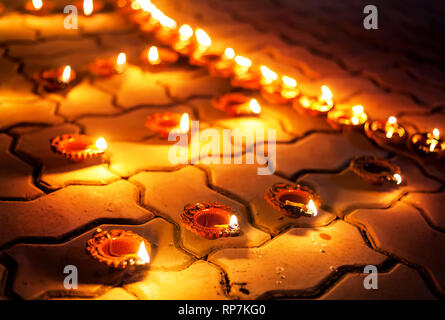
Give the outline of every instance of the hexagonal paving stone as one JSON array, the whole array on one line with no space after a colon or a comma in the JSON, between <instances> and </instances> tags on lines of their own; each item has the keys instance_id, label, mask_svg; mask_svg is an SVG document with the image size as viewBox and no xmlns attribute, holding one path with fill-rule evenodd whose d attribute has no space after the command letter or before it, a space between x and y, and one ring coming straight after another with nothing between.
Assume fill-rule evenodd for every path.
<instances>
[{"instance_id":1,"label":"hexagonal paving stone","mask_svg":"<svg viewBox=\"0 0 445 320\"><path fill-rule=\"evenodd\" d=\"M38 179L52 188L57 188L72 184L107 184L119 178L107 170L102 158L93 159L80 162L75 162L68 160L61 156L52 152L50 146L50 140L55 137L63 134L78 133L80 129L73 125L64 125L62 126L52 127L39 130L34 128L18 128L13 130L14 133L20 135L19 140L15 150L17 153L25 158L29 158L37 164L42 166L41 177Z\"/></svg>"},{"instance_id":2,"label":"hexagonal paving stone","mask_svg":"<svg viewBox=\"0 0 445 320\"><path fill-rule=\"evenodd\" d=\"M124 288L136 295L139 299L162 300L218 300L227 299L224 294L221 283L223 281L223 277L221 273L216 267L209 263L204 261L197 261L185 270L164 272L165 271L150 271L146 277L141 282L125 285Z\"/></svg>"},{"instance_id":3,"label":"hexagonal paving stone","mask_svg":"<svg viewBox=\"0 0 445 320\"><path fill-rule=\"evenodd\" d=\"M413 204L422 211L422 213L426 215L427 220L434 226L442 231L445 231L445 217L443 214L443 205L445 202L445 192L441 192L439 193L411 193L406 196L402 201Z\"/></svg>"},{"instance_id":4,"label":"hexagonal paving stone","mask_svg":"<svg viewBox=\"0 0 445 320\"><path fill-rule=\"evenodd\" d=\"M401 264L397 264L389 273L378 273L378 289L364 289L364 279L370 274L359 274L355 273L346 275L344 278L325 294L320 298L330 300L376 300L412 300L435 299L418 272L413 269Z\"/></svg>"},{"instance_id":5,"label":"hexagonal paving stone","mask_svg":"<svg viewBox=\"0 0 445 320\"><path fill-rule=\"evenodd\" d=\"M292 144L278 144L276 149L277 159L277 171L287 176L291 176L297 173L309 170L338 170L356 156L361 155L369 155L384 156L386 152L376 149L363 135L354 133L348 134L314 133Z\"/></svg>"},{"instance_id":6,"label":"hexagonal paving stone","mask_svg":"<svg viewBox=\"0 0 445 320\"><path fill-rule=\"evenodd\" d=\"M357 210L346 218L347 220L364 227L374 241L375 246L408 262L424 268L442 294L442 296L445 292L445 275L444 268L445 260L443 254L443 243L445 240L445 235L441 232L435 230L430 227L418 211L414 207L402 203L398 203L392 208L385 210Z\"/></svg>"},{"instance_id":7,"label":"hexagonal paving stone","mask_svg":"<svg viewBox=\"0 0 445 320\"><path fill-rule=\"evenodd\" d=\"M361 208L384 208L390 205L394 201L398 199L405 193L415 191L433 191L440 188L440 183L434 180L425 177L415 164L411 161L404 158L396 158L392 161L399 166L401 170L401 174L404 182L398 187L374 185L355 174L354 172L348 169L336 174L309 174L301 177L301 181L313 186L320 195L323 204L338 214L342 215L347 213L354 209Z\"/></svg>"},{"instance_id":8,"label":"hexagonal paving stone","mask_svg":"<svg viewBox=\"0 0 445 320\"><path fill-rule=\"evenodd\" d=\"M141 184L145 189L144 203L150 207L158 211L164 216L180 225L180 216L186 204L197 202L218 202L229 206L238 211L240 227L242 231L241 236L212 240L207 240L181 227L181 240L184 247L198 256L202 257L209 252L220 248L238 246L248 247L257 246L270 238L269 235L253 227L248 224L248 218L245 209L241 205L230 199L210 189L207 185L207 178L204 172L195 167L188 166L177 171L165 173L166 172L146 172L140 173L130 179L131 182Z\"/></svg>"},{"instance_id":9,"label":"hexagonal paving stone","mask_svg":"<svg viewBox=\"0 0 445 320\"><path fill-rule=\"evenodd\" d=\"M132 275L118 270L111 269L95 260L86 252L85 247L87 242L92 236L94 229L80 236L63 244L41 245L34 244L24 245L18 245L5 252L18 263L18 270L12 288L14 292L26 299L45 297L82 296L80 297L95 296L105 290L104 286L115 285L123 281L127 282L138 281L147 271L142 270ZM153 245L150 264L148 272L159 270L176 270L191 264L191 258L174 246L173 226L161 219L155 219L143 225L136 226L118 225L105 225L100 227L104 230L117 229L130 230L144 237ZM65 290L64 285L64 279L67 275L62 272L67 265L73 265L77 267L78 273L78 290Z\"/></svg>"},{"instance_id":10,"label":"hexagonal paving stone","mask_svg":"<svg viewBox=\"0 0 445 320\"><path fill-rule=\"evenodd\" d=\"M10 146L12 142L12 138L4 134L0 134L0 198L5 199L32 199L42 194L42 191L40 190L32 184L32 168L24 162L12 155L9 151Z\"/></svg>"},{"instance_id":11,"label":"hexagonal paving stone","mask_svg":"<svg viewBox=\"0 0 445 320\"><path fill-rule=\"evenodd\" d=\"M317 229L291 229L259 248L233 248L220 250L209 256L209 260L219 265L227 272L231 287L231 295L246 299L263 298L277 291L281 292L312 291L324 281L335 269L341 266L354 265L378 264L384 261L386 257L366 246L358 230L354 227L342 221L338 221L328 226Z\"/></svg>"},{"instance_id":12,"label":"hexagonal paving stone","mask_svg":"<svg viewBox=\"0 0 445 320\"><path fill-rule=\"evenodd\" d=\"M89 225L96 224L104 219L112 219L116 221L139 223L151 218L153 214L137 205L138 192L137 188L126 181L122 180L106 186L69 186L50 194L31 201L21 202L0 201L1 212L0 221L4 228L0 236L0 246L24 238L59 238L71 233L75 230Z\"/></svg>"},{"instance_id":13,"label":"hexagonal paving stone","mask_svg":"<svg viewBox=\"0 0 445 320\"><path fill-rule=\"evenodd\" d=\"M19 69L19 64L8 59L4 57L4 50L0 48L0 101L7 100L11 101L16 100L20 101L33 99L37 99L38 97L32 93L33 86L31 82L26 80L23 75L18 73Z\"/></svg>"},{"instance_id":14,"label":"hexagonal paving stone","mask_svg":"<svg viewBox=\"0 0 445 320\"><path fill-rule=\"evenodd\" d=\"M276 235L281 231L289 226L302 227L317 227L325 225L329 223L335 219L335 215L320 209L316 217L303 216L296 218L290 218L273 208L264 198L267 189L274 184L279 183L292 183L282 178L272 175L258 175L258 165L254 164L247 164L246 156L250 156L255 157L249 153L236 161L242 161L242 164L217 164L201 165L205 170L209 172L210 184L215 188L223 193L229 193L234 197L238 197L249 204L255 224L270 233Z\"/></svg>"}]
</instances>

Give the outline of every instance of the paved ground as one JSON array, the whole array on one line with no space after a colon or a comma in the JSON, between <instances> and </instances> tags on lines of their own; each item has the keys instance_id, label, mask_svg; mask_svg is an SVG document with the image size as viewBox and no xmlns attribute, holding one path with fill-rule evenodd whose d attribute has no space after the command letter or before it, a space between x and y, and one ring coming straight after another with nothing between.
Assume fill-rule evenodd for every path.
<instances>
[{"instance_id":1,"label":"paved ground","mask_svg":"<svg viewBox=\"0 0 445 320\"><path fill-rule=\"evenodd\" d=\"M80 19L78 30L64 30L62 14L37 17L9 9L0 18L0 297L32 299L68 297L110 299L249 299L261 298L374 299L431 299L445 297L445 218L443 209L445 170L407 154L394 154L373 144L362 134L342 134L331 129L323 119L300 116L288 106L263 105L263 114L258 118L233 119L211 108L211 97L231 91L228 82L209 77L205 71L185 64L157 73L142 69L138 56L152 41L115 13L107 12ZM445 74L443 36L445 7L437 2L411 1L374 2L380 10L379 30L367 31L362 27L364 1L230 0L157 0L154 4L179 22L203 27L218 45L233 47L253 60L296 78L303 92L317 93L322 83L331 87L339 104L352 105L361 102L374 120L396 114L412 130L432 130L435 126L445 133ZM255 165L202 165L172 166L166 159L169 145L144 128L145 117L158 110L187 111L206 125L220 128L248 127L277 129L277 173L271 176L257 176ZM135 282L122 281L118 274L104 270L84 252L85 244L96 227L103 225L132 230L146 237L154 246L151 266L146 277ZM30 78L34 71L69 63L81 73L94 57L115 54L122 50L127 53L130 65L124 74L103 80L84 76L76 86L64 94L47 94L37 90ZM240 213L243 236L235 238L210 241L199 238L180 226L179 215L184 205L196 201L217 201L232 206ZM286 219L266 203L263 196L270 184L288 181L304 181L313 185L322 198L323 208L316 218ZM109 144L109 155L104 163L72 164L50 152L48 139L61 134L74 132L105 136ZM348 170L350 159L365 154L391 158L400 166L407 183L400 188L391 190L369 186ZM369 264L377 265L380 273L379 290L364 290L362 268ZM71 263L79 268L79 290L68 291L63 288L63 267Z\"/></svg>"}]
</instances>

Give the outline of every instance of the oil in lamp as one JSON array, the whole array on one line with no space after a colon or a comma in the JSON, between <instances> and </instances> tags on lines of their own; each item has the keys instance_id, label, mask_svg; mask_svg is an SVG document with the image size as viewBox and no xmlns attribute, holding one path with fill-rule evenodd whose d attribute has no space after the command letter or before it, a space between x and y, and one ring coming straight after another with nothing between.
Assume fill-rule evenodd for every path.
<instances>
[{"instance_id":1,"label":"oil in lamp","mask_svg":"<svg viewBox=\"0 0 445 320\"><path fill-rule=\"evenodd\" d=\"M376 185L392 185L397 186L401 184L403 180L401 174L400 167L391 161L373 156L361 156L354 159L350 162L350 169L356 174L362 178Z\"/></svg>"},{"instance_id":2,"label":"oil in lamp","mask_svg":"<svg viewBox=\"0 0 445 320\"><path fill-rule=\"evenodd\" d=\"M86 249L87 253L93 258L101 263L105 264L109 267L116 269L125 269L131 267L142 267L147 266L150 262L150 257L151 245L147 240L133 232L115 229L113 230L105 230L97 229L92 238L87 242Z\"/></svg>"},{"instance_id":3,"label":"oil in lamp","mask_svg":"<svg viewBox=\"0 0 445 320\"><path fill-rule=\"evenodd\" d=\"M298 99L294 100L293 104L293 108L302 114L308 114L314 116L322 115L327 113L334 107L333 96L332 92L327 86L323 85L321 88L321 95L316 98L314 97L309 97L305 95L302 96Z\"/></svg>"},{"instance_id":4,"label":"oil in lamp","mask_svg":"<svg viewBox=\"0 0 445 320\"><path fill-rule=\"evenodd\" d=\"M84 160L98 157L104 154L107 148L107 144L104 138L100 138L95 141L90 137L86 135L80 134L64 134L64 135L56 137L51 140L50 144L52 151L66 158L75 162L83 161Z\"/></svg>"},{"instance_id":5,"label":"oil in lamp","mask_svg":"<svg viewBox=\"0 0 445 320\"><path fill-rule=\"evenodd\" d=\"M443 157L445 149L445 140L440 137L440 132L438 128L435 128L432 132L424 133L418 133L414 134L411 138L411 146L415 152L423 156L434 156L439 158Z\"/></svg>"},{"instance_id":6,"label":"oil in lamp","mask_svg":"<svg viewBox=\"0 0 445 320\"><path fill-rule=\"evenodd\" d=\"M373 140L379 144L405 145L408 135L406 130L397 120L396 116L391 116L386 120L379 120L369 123L368 121L365 125L365 132L368 137Z\"/></svg>"},{"instance_id":7,"label":"oil in lamp","mask_svg":"<svg viewBox=\"0 0 445 320\"><path fill-rule=\"evenodd\" d=\"M367 115L364 111L363 105L356 105L350 109L334 109L328 112L328 116L327 121L333 128L338 129L351 129L355 128L360 129L368 119Z\"/></svg>"},{"instance_id":8,"label":"oil in lamp","mask_svg":"<svg viewBox=\"0 0 445 320\"><path fill-rule=\"evenodd\" d=\"M212 99L212 103L215 108L225 112L231 116L237 116L258 115L261 111L261 107L256 99L247 97L246 95L239 93L231 93Z\"/></svg>"},{"instance_id":9,"label":"oil in lamp","mask_svg":"<svg viewBox=\"0 0 445 320\"><path fill-rule=\"evenodd\" d=\"M231 85L235 87L239 87L251 90L257 90L261 88L261 80L262 76L258 72L251 70L252 62L250 59L241 56L237 56L233 59L235 60L234 74L231 80Z\"/></svg>"},{"instance_id":10,"label":"oil in lamp","mask_svg":"<svg viewBox=\"0 0 445 320\"><path fill-rule=\"evenodd\" d=\"M156 112L147 117L145 124L148 129L159 134L160 138L167 139L170 133L181 134L188 134L190 127L190 118L187 112L182 114L171 112Z\"/></svg>"},{"instance_id":11,"label":"oil in lamp","mask_svg":"<svg viewBox=\"0 0 445 320\"><path fill-rule=\"evenodd\" d=\"M290 77L286 76L282 76L281 82L277 83L276 81L270 84L271 85L266 85L262 86L261 93L262 97L267 101L271 103L278 104L285 104L291 101L299 95L299 90L297 87L297 81Z\"/></svg>"},{"instance_id":12,"label":"oil in lamp","mask_svg":"<svg viewBox=\"0 0 445 320\"><path fill-rule=\"evenodd\" d=\"M171 49L161 47L152 46L143 52L141 58L143 62L148 63L149 66L156 70L175 63L179 60L179 55Z\"/></svg>"},{"instance_id":13,"label":"oil in lamp","mask_svg":"<svg viewBox=\"0 0 445 320\"><path fill-rule=\"evenodd\" d=\"M45 15L52 11L55 7L55 3L51 1L35 0L30 0L32 1L27 1L25 4L25 9L29 12L38 15Z\"/></svg>"},{"instance_id":14,"label":"oil in lamp","mask_svg":"<svg viewBox=\"0 0 445 320\"><path fill-rule=\"evenodd\" d=\"M207 239L211 240L223 237L229 237L238 236L240 233L240 229L236 212L231 208L222 204L203 202L196 202L198 203L189 204L184 207L184 210L181 215L181 223L189 230L194 233Z\"/></svg>"},{"instance_id":15,"label":"oil in lamp","mask_svg":"<svg viewBox=\"0 0 445 320\"><path fill-rule=\"evenodd\" d=\"M265 195L265 198L272 207L290 217L298 217L302 215L317 216L318 212L318 208L320 205L320 200L318 195L310 187L296 184L277 183L269 187Z\"/></svg>"},{"instance_id":16,"label":"oil in lamp","mask_svg":"<svg viewBox=\"0 0 445 320\"><path fill-rule=\"evenodd\" d=\"M211 62L208 66L208 69L211 76L213 76L227 78L233 75L234 70L233 72L235 62L234 60L235 56L235 52L232 48L228 47L229 48L226 48L223 55L221 56L219 60Z\"/></svg>"},{"instance_id":17,"label":"oil in lamp","mask_svg":"<svg viewBox=\"0 0 445 320\"><path fill-rule=\"evenodd\" d=\"M125 69L126 63L126 54L122 52L115 58L98 59L89 65L89 71L95 75L105 77L109 76L122 73Z\"/></svg>"},{"instance_id":18,"label":"oil in lamp","mask_svg":"<svg viewBox=\"0 0 445 320\"><path fill-rule=\"evenodd\" d=\"M43 85L44 89L49 92L65 89L76 77L76 75L69 65L65 66L66 67L55 69L50 69L35 73L32 78L37 82Z\"/></svg>"}]
</instances>

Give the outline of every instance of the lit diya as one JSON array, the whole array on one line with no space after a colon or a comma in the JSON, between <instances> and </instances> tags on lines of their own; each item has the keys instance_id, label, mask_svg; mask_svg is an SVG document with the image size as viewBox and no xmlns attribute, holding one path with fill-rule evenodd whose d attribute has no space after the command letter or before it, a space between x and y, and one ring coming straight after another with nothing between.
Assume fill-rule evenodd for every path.
<instances>
[{"instance_id":1,"label":"lit diya","mask_svg":"<svg viewBox=\"0 0 445 320\"><path fill-rule=\"evenodd\" d=\"M80 134L66 134L53 138L50 142L50 144L52 151L58 154L63 156L68 159L77 162L98 157L104 154L107 148L107 144L104 138L100 138L95 141L90 137L86 135Z\"/></svg>"},{"instance_id":2,"label":"lit diya","mask_svg":"<svg viewBox=\"0 0 445 320\"><path fill-rule=\"evenodd\" d=\"M200 55L204 55L209 49L212 43L211 39L208 35L203 29L197 28L194 33L195 34L195 38L193 44L193 50L191 53L195 60L198 60Z\"/></svg>"},{"instance_id":3,"label":"lit diya","mask_svg":"<svg viewBox=\"0 0 445 320\"><path fill-rule=\"evenodd\" d=\"M142 61L148 65L151 69L157 70L169 65L176 63L179 59L179 55L175 52L167 48L159 48L155 46L151 46L151 47L143 52L141 57Z\"/></svg>"},{"instance_id":4,"label":"lit diya","mask_svg":"<svg viewBox=\"0 0 445 320\"><path fill-rule=\"evenodd\" d=\"M211 76L219 77L228 78L233 75L235 62L234 60L235 56L235 51L231 48L229 47L225 49L224 53L220 58L219 60L211 62L208 66L208 69Z\"/></svg>"},{"instance_id":5,"label":"lit diya","mask_svg":"<svg viewBox=\"0 0 445 320\"><path fill-rule=\"evenodd\" d=\"M131 266L145 266L149 264L151 247L150 243L142 237L130 231L116 230L103 231L98 228L93 236L87 243L86 250L93 258L102 263L104 263L108 266L117 269L125 269Z\"/></svg>"},{"instance_id":6,"label":"lit diya","mask_svg":"<svg viewBox=\"0 0 445 320\"><path fill-rule=\"evenodd\" d=\"M231 93L212 99L212 103L215 108L225 112L231 116L235 116L256 115L261 112L261 107L256 99L250 98L243 94L239 93Z\"/></svg>"},{"instance_id":7,"label":"lit diya","mask_svg":"<svg viewBox=\"0 0 445 320\"><path fill-rule=\"evenodd\" d=\"M191 26L184 24L179 28L178 32L178 36L177 38L173 40L173 44L172 46L174 50L184 55L188 55L192 50L192 44L194 32Z\"/></svg>"},{"instance_id":8,"label":"lit diya","mask_svg":"<svg viewBox=\"0 0 445 320\"><path fill-rule=\"evenodd\" d=\"M337 129L353 129L355 128L360 129L368 119L367 115L364 111L363 105L357 105L349 109L334 109L328 112L327 122L334 128Z\"/></svg>"},{"instance_id":9,"label":"lit diya","mask_svg":"<svg viewBox=\"0 0 445 320\"><path fill-rule=\"evenodd\" d=\"M380 158L373 156L361 156L356 158L350 162L350 169L356 174L362 178L374 184L379 185L387 184L394 185L400 185L402 182L402 178L401 174L400 167L392 162L385 159Z\"/></svg>"},{"instance_id":10,"label":"lit diya","mask_svg":"<svg viewBox=\"0 0 445 320\"><path fill-rule=\"evenodd\" d=\"M322 115L327 113L334 107L333 96L332 92L327 86L323 85L321 88L321 95L317 97L310 97L303 95L298 99L293 100L293 108L297 111L302 114L308 114L313 116L317 116Z\"/></svg>"},{"instance_id":11,"label":"lit diya","mask_svg":"<svg viewBox=\"0 0 445 320\"><path fill-rule=\"evenodd\" d=\"M160 137L166 139L170 133L181 134L188 134L190 126L190 121L188 113L181 114L167 111L168 112L158 112L154 113L147 117L145 125L148 129L159 134Z\"/></svg>"},{"instance_id":12,"label":"lit diya","mask_svg":"<svg viewBox=\"0 0 445 320\"><path fill-rule=\"evenodd\" d=\"M410 141L411 147L414 151L423 156L434 156L439 158L444 156L445 150L445 140L440 137L440 133L439 129L435 128L431 133L417 133L412 136Z\"/></svg>"},{"instance_id":13,"label":"lit diya","mask_svg":"<svg viewBox=\"0 0 445 320\"><path fill-rule=\"evenodd\" d=\"M231 85L235 87L239 87L251 90L259 90L261 87L261 83L262 77L260 73L256 71L251 69L252 63L250 59L241 56L237 56L233 59L235 60L234 74L231 80Z\"/></svg>"},{"instance_id":14,"label":"lit diya","mask_svg":"<svg viewBox=\"0 0 445 320\"><path fill-rule=\"evenodd\" d=\"M89 16L93 14L93 12L97 12L103 9L104 4L102 1L96 0L81 0L74 3L77 8L82 10L85 16Z\"/></svg>"},{"instance_id":15,"label":"lit diya","mask_svg":"<svg viewBox=\"0 0 445 320\"><path fill-rule=\"evenodd\" d=\"M278 183L270 186L265 195L265 198L272 207L290 217L298 217L302 215L316 216L318 213L318 208L320 205L320 200L318 195L309 187L297 184Z\"/></svg>"},{"instance_id":16,"label":"lit diya","mask_svg":"<svg viewBox=\"0 0 445 320\"><path fill-rule=\"evenodd\" d=\"M365 132L368 137L373 140L379 144L405 145L408 135L406 129L398 122L396 117L391 116L386 120L379 120L369 123L368 121L365 125Z\"/></svg>"},{"instance_id":17,"label":"lit diya","mask_svg":"<svg viewBox=\"0 0 445 320\"><path fill-rule=\"evenodd\" d=\"M27 1L25 4L25 9L30 13L37 15L45 15L51 12L55 7L55 2L49 1L35 0L31 0L33 1Z\"/></svg>"},{"instance_id":18,"label":"lit diya","mask_svg":"<svg viewBox=\"0 0 445 320\"><path fill-rule=\"evenodd\" d=\"M120 53L117 58L110 58L98 59L89 65L89 69L91 73L98 76L107 77L116 74L122 73L125 69L126 61L126 57L125 53Z\"/></svg>"},{"instance_id":19,"label":"lit diya","mask_svg":"<svg viewBox=\"0 0 445 320\"><path fill-rule=\"evenodd\" d=\"M61 90L67 88L70 83L76 78L76 74L69 65L64 67L56 69L51 69L38 72L33 75L33 79L44 87L47 91L51 92Z\"/></svg>"},{"instance_id":20,"label":"lit diya","mask_svg":"<svg viewBox=\"0 0 445 320\"><path fill-rule=\"evenodd\" d=\"M222 204L201 202L190 204L185 206L181 216L181 222L187 229L196 234L210 240L225 237L238 236L240 233L240 229L235 211L231 208Z\"/></svg>"},{"instance_id":21,"label":"lit diya","mask_svg":"<svg viewBox=\"0 0 445 320\"><path fill-rule=\"evenodd\" d=\"M283 76L280 83L275 81L267 85L263 85L261 91L261 96L267 101L274 104L285 104L291 101L296 98L299 94L299 90L297 87L297 81L292 78L287 76Z\"/></svg>"}]
</instances>

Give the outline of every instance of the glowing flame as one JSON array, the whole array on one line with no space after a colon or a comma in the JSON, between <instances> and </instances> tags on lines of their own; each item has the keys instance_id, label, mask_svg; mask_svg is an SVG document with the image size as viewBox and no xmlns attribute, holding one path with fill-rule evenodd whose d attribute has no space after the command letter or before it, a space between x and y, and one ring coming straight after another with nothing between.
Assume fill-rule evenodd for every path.
<instances>
[{"instance_id":1,"label":"glowing flame","mask_svg":"<svg viewBox=\"0 0 445 320\"><path fill-rule=\"evenodd\" d=\"M118 66L122 66L125 65L126 61L126 57L125 53L122 52L118 55L117 60L117 64Z\"/></svg>"},{"instance_id":2,"label":"glowing flame","mask_svg":"<svg viewBox=\"0 0 445 320\"><path fill-rule=\"evenodd\" d=\"M83 10L85 15L88 16L92 14L94 9L93 0L84 0L83 5Z\"/></svg>"},{"instance_id":3,"label":"glowing flame","mask_svg":"<svg viewBox=\"0 0 445 320\"><path fill-rule=\"evenodd\" d=\"M32 0L32 3L34 7L36 10L40 10L43 6L43 4L42 0Z\"/></svg>"},{"instance_id":4,"label":"glowing flame","mask_svg":"<svg viewBox=\"0 0 445 320\"><path fill-rule=\"evenodd\" d=\"M297 85L297 81L294 79L290 77L286 76L282 76L282 81L285 86L289 88L295 88Z\"/></svg>"},{"instance_id":5,"label":"glowing flame","mask_svg":"<svg viewBox=\"0 0 445 320\"><path fill-rule=\"evenodd\" d=\"M229 47L225 49L224 54L225 59L232 60L230 59L234 59L235 55L235 51L231 48Z\"/></svg>"},{"instance_id":6,"label":"glowing flame","mask_svg":"<svg viewBox=\"0 0 445 320\"><path fill-rule=\"evenodd\" d=\"M436 147L439 142L438 140L440 137L440 133L439 129L435 128L432 133L432 137L426 141L430 143L430 149L429 147L430 152L432 152L434 151Z\"/></svg>"},{"instance_id":7,"label":"glowing flame","mask_svg":"<svg viewBox=\"0 0 445 320\"><path fill-rule=\"evenodd\" d=\"M156 6L153 5L150 0L137 0L132 3L132 8L134 3L135 4L136 4L140 7L135 9L143 8L141 9L148 12L151 12L156 9Z\"/></svg>"},{"instance_id":8,"label":"glowing flame","mask_svg":"<svg viewBox=\"0 0 445 320\"><path fill-rule=\"evenodd\" d=\"M327 86L323 85L321 88L322 92L321 96L321 100L326 101L332 100L333 96L332 92L331 91ZM358 113L362 113L364 111L362 111Z\"/></svg>"},{"instance_id":9,"label":"glowing flame","mask_svg":"<svg viewBox=\"0 0 445 320\"><path fill-rule=\"evenodd\" d=\"M181 118L180 125L180 131L185 133L189 131L190 124L189 123L190 121L188 113L184 113Z\"/></svg>"},{"instance_id":10,"label":"glowing flame","mask_svg":"<svg viewBox=\"0 0 445 320\"><path fill-rule=\"evenodd\" d=\"M137 255L140 261L141 262L145 264L149 263L150 262L150 258L147 251L145 246L145 242L143 241L142 241L138 251Z\"/></svg>"},{"instance_id":11,"label":"glowing flame","mask_svg":"<svg viewBox=\"0 0 445 320\"><path fill-rule=\"evenodd\" d=\"M393 176L396 181L396 182L399 186L400 183L401 185L402 179L401 175L396 173L396 174L393 175Z\"/></svg>"},{"instance_id":12,"label":"glowing flame","mask_svg":"<svg viewBox=\"0 0 445 320\"><path fill-rule=\"evenodd\" d=\"M105 139L101 137L102 138L99 138L96 142L96 144L95 144L98 149L102 150L106 150L107 148L107 144Z\"/></svg>"},{"instance_id":13,"label":"glowing flame","mask_svg":"<svg viewBox=\"0 0 445 320\"><path fill-rule=\"evenodd\" d=\"M395 131L395 127L394 126L397 122L397 118L393 116L390 116L387 121L386 128L386 136L388 139L392 138L393 135Z\"/></svg>"},{"instance_id":14,"label":"glowing flame","mask_svg":"<svg viewBox=\"0 0 445 320\"><path fill-rule=\"evenodd\" d=\"M393 116L390 116L387 121L389 124L396 124L397 122L397 118Z\"/></svg>"},{"instance_id":15,"label":"glowing flame","mask_svg":"<svg viewBox=\"0 0 445 320\"><path fill-rule=\"evenodd\" d=\"M180 41L187 41L192 37L194 32L192 28L189 25L185 24L179 28Z\"/></svg>"},{"instance_id":16,"label":"glowing flame","mask_svg":"<svg viewBox=\"0 0 445 320\"><path fill-rule=\"evenodd\" d=\"M210 38L207 33L203 30L199 28L195 30L195 35L198 43L203 46L208 47L210 46L212 42Z\"/></svg>"},{"instance_id":17,"label":"glowing flame","mask_svg":"<svg viewBox=\"0 0 445 320\"><path fill-rule=\"evenodd\" d=\"M364 111L364 109L362 105L357 105L353 107L352 108L353 114L356 116L362 114Z\"/></svg>"},{"instance_id":18,"label":"glowing flame","mask_svg":"<svg viewBox=\"0 0 445 320\"><path fill-rule=\"evenodd\" d=\"M158 64L160 63L160 59L157 47L155 46L151 46L148 52L148 59L150 63L154 64Z\"/></svg>"},{"instance_id":19,"label":"glowing flame","mask_svg":"<svg viewBox=\"0 0 445 320\"><path fill-rule=\"evenodd\" d=\"M230 218L229 224L229 228L234 229L238 228L239 224L238 226L238 220L236 216L234 215L233 214Z\"/></svg>"},{"instance_id":20,"label":"glowing flame","mask_svg":"<svg viewBox=\"0 0 445 320\"><path fill-rule=\"evenodd\" d=\"M253 113L255 114L259 114L261 111L261 107L257 101L256 99L251 99L249 103L249 106Z\"/></svg>"},{"instance_id":21,"label":"glowing flame","mask_svg":"<svg viewBox=\"0 0 445 320\"><path fill-rule=\"evenodd\" d=\"M313 200L311 198L307 205L307 209L309 209L313 216L317 216L318 212L317 208Z\"/></svg>"},{"instance_id":22,"label":"glowing flame","mask_svg":"<svg viewBox=\"0 0 445 320\"><path fill-rule=\"evenodd\" d=\"M68 83L70 81L71 73L71 68L68 64L64 69L61 80L61 82L66 83Z\"/></svg>"},{"instance_id":23,"label":"glowing flame","mask_svg":"<svg viewBox=\"0 0 445 320\"><path fill-rule=\"evenodd\" d=\"M440 133L439 129L435 128L433 131L433 137L437 139L440 137Z\"/></svg>"},{"instance_id":24,"label":"glowing flame","mask_svg":"<svg viewBox=\"0 0 445 320\"><path fill-rule=\"evenodd\" d=\"M163 15L159 17L159 22L163 27L171 29L175 29L177 26L176 21L171 18L164 15Z\"/></svg>"},{"instance_id":25,"label":"glowing flame","mask_svg":"<svg viewBox=\"0 0 445 320\"><path fill-rule=\"evenodd\" d=\"M260 70L262 74L264 81L265 79L267 83L270 83L277 79L278 77L277 73L276 73L266 66L264 65L263 64L260 68Z\"/></svg>"},{"instance_id":26,"label":"glowing flame","mask_svg":"<svg viewBox=\"0 0 445 320\"><path fill-rule=\"evenodd\" d=\"M252 61L249 59L245 57L240 56L236 56L235 59L235 61L239 66L247 68L250 68L252 64Z\"/></svg>"}]
</instances>

